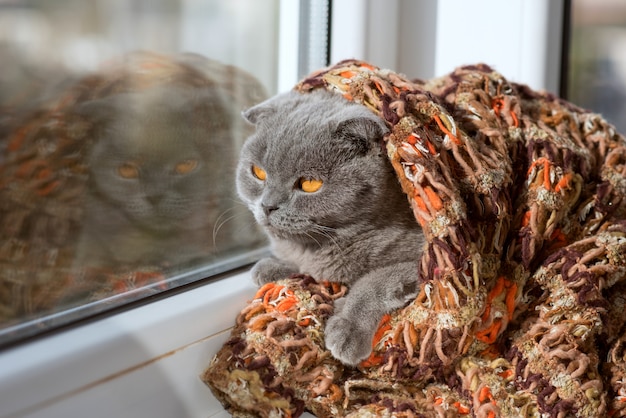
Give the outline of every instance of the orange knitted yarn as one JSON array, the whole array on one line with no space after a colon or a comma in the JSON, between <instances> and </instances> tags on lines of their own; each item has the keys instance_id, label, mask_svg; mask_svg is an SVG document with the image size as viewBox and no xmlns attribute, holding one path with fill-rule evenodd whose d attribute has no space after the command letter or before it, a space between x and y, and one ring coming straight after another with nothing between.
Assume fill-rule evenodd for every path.
<instances>
[{"instance_id":1,"label":"orange knitted yarn","mask_svg":"<svg viewBox=\"0 0 626 418\"><path fill-rule=\"evenodd\" d=\"M294 88L304 94L323 87L371 109L388 123L391 132L385 139L389 157L428 242L419 273L421 291L412 304L384 318L375 337L373 354L356 369L347 368L333 359L323 346L324 322L340 289L300 276L276 284L287 290L276 294L293 299L268 306L268 290L263 288L239 317L231 336L202 377L233 415L296 416L305 408L320 416L475 416L482 417L557 416L626 416L626 369L624 313L626 290L626 140L600 117L555 97L510 82L485 65L463 67L443 77L422 83L359 61L345 61L311 75Z\"/></svg>"}]
</instances>

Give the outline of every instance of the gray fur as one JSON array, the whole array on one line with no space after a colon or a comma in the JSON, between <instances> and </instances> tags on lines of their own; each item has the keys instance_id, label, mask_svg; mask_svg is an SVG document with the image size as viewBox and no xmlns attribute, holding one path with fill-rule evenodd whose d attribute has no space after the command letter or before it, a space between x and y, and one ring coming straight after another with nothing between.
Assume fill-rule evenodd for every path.
<instances>
[{"instance_id":1,"label":"gray fur","mask_svg":"<svg viewBox=\"0 0 626 418\"><path fill-rule=\"evenodd\" d=\"M307 94L291 92L277 96L246 111L243 116L256 126L256 133L247 140L241 154L237 174L238 193L268 234L274 256L260 260L252 270L253 279L258 284L285 278L294 273L306 273L319 280L339 281L349 285L349 293L337 302L334 315L328 320L325 331L326 346L336 358L348 365L355 365L369 356L374 334L382 315L406 304L416 296L418 261L423 245L423 236L381 145L381 139L388 130L383 121L363 106L349 102L339 95L324 90ZM322 189L314 193L305 193L296 186L301 177L323 179ZM267 172L266 180L262 181L252 175L252 165L257 165Z\"/></svg>"},{"instance_id":2,"label":"gray fur","mask_svg":"<svg viewBox=\"0 0 626 418\"><path fill-rule=\"evenodd\" d=\"M104 266L125 269L146 265L181 268L183 263L192 264L213 254L212 231L218 217L233 206L234 182L227 174L234 171L237 162L234 157L232 123L239 115L218 90L210 88L193 90L169 86L165 86L134 93L122 93L84 104L79 113L94 124L93 143L88 161L89 173L89 187L85 199L85 215L76 265ZM135 178L123 178L118 169L125 164L133 164L140 173ZM225 246L232 240L225 227L219 241ZM196 165L187 172L178 172L178 167L186 162Z\"/></svg>"}]
</instances>

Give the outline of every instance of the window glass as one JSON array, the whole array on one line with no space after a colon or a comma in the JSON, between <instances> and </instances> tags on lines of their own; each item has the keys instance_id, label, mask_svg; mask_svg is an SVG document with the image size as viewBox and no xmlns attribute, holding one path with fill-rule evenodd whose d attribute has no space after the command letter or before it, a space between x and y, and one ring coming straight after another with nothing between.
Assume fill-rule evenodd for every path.
<instances>
[{"instance_id":1,"label":"window glass","mask_svg":"<svg viewBox=\"0 0 626 418\"><path fill-rule=\"evenodd\" d=\"M567 93L568 99L581 106L602 114L621 132L626 132L626 3L622 0L571 0L571 41L569 59L569 76Z\"/></svg>"},{"instance_id":2,"label":"window glass","mask_svg":"<svg viewBox=\"0 0 626 418\"><path fill-rule=\"evenodd\" d=\"M0 346L10 344L21 338L245 264L262 253L265 243L247 209L236 197L234 170L239 149L250 129L239 116L242 110L277 92L279 0L0 0L0 219Z\"/></svg>"}]
</instances>

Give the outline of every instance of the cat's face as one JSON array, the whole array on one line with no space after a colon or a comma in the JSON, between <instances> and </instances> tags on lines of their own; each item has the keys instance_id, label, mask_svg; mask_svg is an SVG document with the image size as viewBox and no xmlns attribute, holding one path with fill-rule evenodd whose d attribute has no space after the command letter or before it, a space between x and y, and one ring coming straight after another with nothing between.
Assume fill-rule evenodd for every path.
<instances>
[{"instance_id":1,"label":"cat's face","mask_svg":"<svg viewBox=\"0 0 626 418\"><path fill-rule=\"evenodd\" d=\"M204 96L196 100L207 109L198 109L191 100L184 101L179 92L173 92L158 91L150 93L130 94L110 99L108 103L98 103L93 111L101 112L99 116L104 117L108 112L112 112L110 117L106 117L92 151L89 163L92 188L97 197L111 203L133 223L154 231L167 231L181 227L192 218L196 220L196 225L186 225L187 228L204 226L198 223L208 222L207 205L211 204L211 199L219 197L215 186L215 174L223 171L228 157L221 152L230 141L229 124L233 116L222 104L219 97Z\"/></svg>"},{"instance_id":2,"label":"cat's face","mask_svg":"<svg viewBox=\"0 0 626 418\"><path fill-rule=\"evenodd\" d=\"M363 107L350 103L338 95L323 91L304 95L294 92L278 96L248 110L243 116L256 126L256 133L247 140L241 153L237 174L237 191L253 213L256 220L271 236L303 242L318 242L330 233L364 222L376 214L376 207L384 192L384 183L391 174L379 143L387 128L382 121Z\"/></svg>"}]
</instances>

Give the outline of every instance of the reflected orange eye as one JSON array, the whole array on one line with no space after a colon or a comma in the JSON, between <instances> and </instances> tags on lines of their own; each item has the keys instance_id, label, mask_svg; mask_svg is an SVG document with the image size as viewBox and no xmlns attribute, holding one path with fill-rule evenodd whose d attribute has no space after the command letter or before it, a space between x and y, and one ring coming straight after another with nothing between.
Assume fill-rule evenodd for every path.
<instances>
[{"instance_id":1,"label":"reflected orange eye","mask_svg":"<svg viewBox=\"0 0 626 418\"><path fill-rule=\"evenodd\" d=\"M323 183L323 181L318 179L307 179L303 178L299 180L299 186L301 190L307 193L313 193L317 191L322 187Z\"/></svg>"},{"instance_id":2,"label":"reflected orange eye","mask_svg":"<svg viewBox=\"0 0 626 418\"><path fill-rule=\"evenodd\" d=\"M253 165L252 168L252 172L254 176L258 179L262 181L266 180L267 177L267 173L261 168L255 165Z\"/></svg>"},{"instance_id":3,"label":"reflected orange eye","mask_svg":"<svg viewBox=\"0 0 626 418\"><path fill-rule=\"evenodd\" d=\"M178 174L182 175L187 174L194 170L198 165L198 161L194 159L189 159L179 162L175 167L175 172Z\"/></svg>"},{"instance_id":4,"label":"reflected orange eye","mask_svg":"<svg viewBox=\"0 0 626 418\"><path fill-rule=\"evenodd\" d=\"M138 166L134 163L130 162L126 162L118 166L117 171L119 175L123 178L128 179L134 179L139 177L139 170Z\"/></svg>"}]
</instances>

